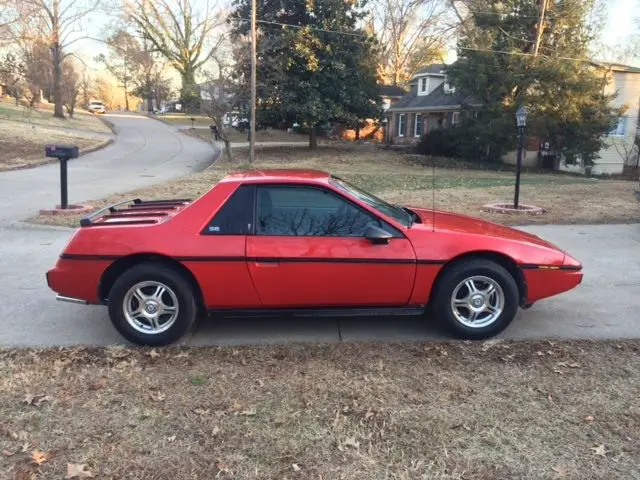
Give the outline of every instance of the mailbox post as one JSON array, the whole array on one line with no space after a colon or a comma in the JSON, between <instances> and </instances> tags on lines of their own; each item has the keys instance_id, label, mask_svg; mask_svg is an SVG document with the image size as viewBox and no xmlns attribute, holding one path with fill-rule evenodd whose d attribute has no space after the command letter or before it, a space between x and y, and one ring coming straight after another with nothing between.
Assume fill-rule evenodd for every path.
<instances>
[{"instance_id":1,"label":"mailbox post","mask_svg":"<svg viewBox=\"0 0 640 480\"><path fill-rule=\"evenodd\" d=\"M67 165L68 159L77 158L79 154L79 150L77 146L67 145L45 145L45 153L46 157L59 159L60 163L60 174L61 196L61 200L60 209L68 209L68 188Z\"/></svg>"}]
</instances>

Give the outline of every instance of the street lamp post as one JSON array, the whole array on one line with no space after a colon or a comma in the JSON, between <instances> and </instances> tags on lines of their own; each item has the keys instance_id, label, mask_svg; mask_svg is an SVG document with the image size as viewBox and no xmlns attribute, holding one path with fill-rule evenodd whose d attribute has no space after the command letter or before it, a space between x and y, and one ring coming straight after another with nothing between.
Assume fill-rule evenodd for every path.
<instances>
[{"instance_id":1,"label":"street lamp post","mask_svg":"<svg viewBox=\"0 0 640 480\"><path fill-rule=\"evenodd\" d=\"M516 120L519 133L519 137L517 155L516 178L515 191L514 206L515 210L519 208L520 179L522 164L522 159L524 144L525 132L527 113L528 113L526 107L522 106L516 111Z\"/></svg>"}]
</instances>

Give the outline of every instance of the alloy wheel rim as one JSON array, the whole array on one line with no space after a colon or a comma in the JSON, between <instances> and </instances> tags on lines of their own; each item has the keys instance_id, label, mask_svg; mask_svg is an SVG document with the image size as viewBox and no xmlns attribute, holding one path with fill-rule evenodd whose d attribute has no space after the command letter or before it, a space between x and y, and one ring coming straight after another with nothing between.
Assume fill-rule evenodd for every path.
<instances>
[{"instance_id":1,"label":"alloy wheel rim","mask_svg":"<svg viewBox=\"0 0 640 480\"><path fill-rule=\"evenodd\" d=\"M177 297L173 290L163 283L156 281L144 281L134 285L126 292L123 302L123 313L128 324L138 332L146 334L159 334L168 330L177 320L179 312L179 305Z\"/></svg>"},{"instance_id":2,"label":"alloy wheel rim","mask_svg":"<svg viewBox=\"0 0 640 480\"><path fill-rule=\"evenodd\" d=\"M502 288L498 282L489 277L477 275L466 278L459 283L455 288L451 296L451 307L453 314L459 323L467 327L476 329L486 327L497 321L500 317L504 309L505 303L505 296Z\"/></svg>"}]
</instances>

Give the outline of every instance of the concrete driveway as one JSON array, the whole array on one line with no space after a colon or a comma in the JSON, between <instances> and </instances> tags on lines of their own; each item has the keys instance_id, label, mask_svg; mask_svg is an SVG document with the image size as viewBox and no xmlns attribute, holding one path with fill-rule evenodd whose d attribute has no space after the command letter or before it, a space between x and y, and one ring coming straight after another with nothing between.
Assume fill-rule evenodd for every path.
<instances>
[{"instance_id":1,"label":"concrete driveway","mask_svg":"<svg viewBox=\"0 0 640 480\"><path fill-rule=\"evenodd\" d=\"M528 311L520 312L513 324L503 333L502 338L522 339L569 338L573 339L640 338L639 292L640 283L640 225L605 225L601 226L542 226L525 228L554 242L585 262L585 279L578 289L538 303ZM69 230L35 227L23 225L0 231L3 249L0 264L0 346L36 346L85 344L104 345L124 342L111 325L104 307L90 307L56 302L54 293L47 288L43 273L54 263L70 234ZM194 334L184 339L184 343L195 345L238 345L251 343L318 342L388 340L425 340L448 338L419 317L376 318L214 319L203 320Z\"/></svg>"},{"instance_id":2,"label":"concrete driveway","mask_svg":"<svg viewBox=\"0 0 640 480\"><path fill-rule=\"evenodd\" d=\"M196 171L211 162L217 152L209 145L178 133L175 128L141 115L127 114L111 114L104 116L115 125L117 134L115 142L106 148L71 161L68 166L69 186L69 203L76 203L159 182ZM59 165L55 163L32 169L0 173L0 225L36 214L40 208L49 208L60 203Z\"/></svg>"}]
</instances>

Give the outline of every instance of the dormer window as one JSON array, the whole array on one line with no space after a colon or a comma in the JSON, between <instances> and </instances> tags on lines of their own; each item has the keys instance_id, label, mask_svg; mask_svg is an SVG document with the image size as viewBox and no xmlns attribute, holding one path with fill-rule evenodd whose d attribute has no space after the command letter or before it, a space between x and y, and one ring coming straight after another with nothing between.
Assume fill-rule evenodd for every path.
<instances>
[{"instance_id":1,"label":"dormer window","mask_svg":"<svg viewBox=\"0 0 640 480\"><path fill-rule=\"evenodd\" d=\"M427 77L423 77L420 80L419 84L420 86L420 90L419 88L420 93L426 93L427 91Z\"/></svg>"}]
</instances>

